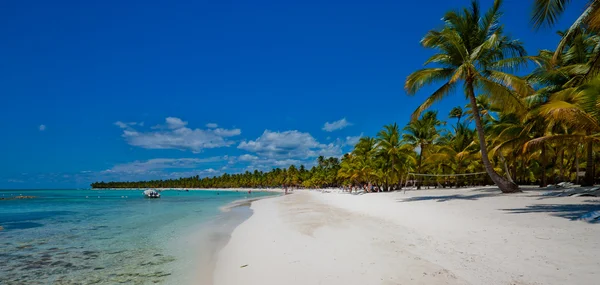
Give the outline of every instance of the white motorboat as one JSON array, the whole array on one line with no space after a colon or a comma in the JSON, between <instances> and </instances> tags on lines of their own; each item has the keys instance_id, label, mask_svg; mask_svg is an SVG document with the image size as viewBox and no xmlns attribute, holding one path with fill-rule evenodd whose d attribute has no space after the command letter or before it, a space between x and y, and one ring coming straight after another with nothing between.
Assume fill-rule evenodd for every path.
<instances>
[{"instance_id":1,"label":"white motorboat","mask_svg":"<svg viewBox=\"0 0 600 285\"><path fill-rule=\"evenodd\" d=\"M160 193L152 189L147 189L149 190L145 190L143 193L146 198L160 198Z\"/></svg>"}]
</instances>

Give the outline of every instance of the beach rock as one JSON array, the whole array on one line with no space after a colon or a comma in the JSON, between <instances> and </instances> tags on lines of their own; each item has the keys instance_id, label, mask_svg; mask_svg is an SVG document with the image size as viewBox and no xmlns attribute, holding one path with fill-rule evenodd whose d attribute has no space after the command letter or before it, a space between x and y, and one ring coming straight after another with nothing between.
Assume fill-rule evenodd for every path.
<instances>
[{"instance_id":1,"label":"beach rock","mask_svg":"<svg viewBox=\"0 0 600 285\"><path fill-rule=\"evenodd\" d=\"M0 231L4 230L4 229L1 225L0 227Z\"/></svg>"},{"instance_id":2,"label":"beach rock","mask_svg":"<svg viewBox=\"0 0 600 285\"><path fill-rule=\"evenodd\" d=\"M16 199L32 199L37 198L36 196L16 196Z\"/></svg>"},{"instance_id":3,"label":"beach rock","mask_svg":"<svg viewBox=\"0 0 600 285\"><path fill-rule=\"evenodd\" d=\"M38 197L35 196L16 196L12 197L0 197L0 200L9 200L26 199L33 199Z\"/></svg>"}]
</instances>

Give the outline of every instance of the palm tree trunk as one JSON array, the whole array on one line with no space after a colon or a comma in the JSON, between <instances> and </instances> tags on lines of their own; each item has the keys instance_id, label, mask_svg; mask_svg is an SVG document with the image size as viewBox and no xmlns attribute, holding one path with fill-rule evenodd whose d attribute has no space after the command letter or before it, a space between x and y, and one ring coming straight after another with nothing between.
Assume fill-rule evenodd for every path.
<instances>
[{"instance_id":1,"label":"palm tree trunk","mask_svg":"<svg viewBox=\"0 0 600 285\"><path fill-rule=\"evenodd\" d=\"M460 183L460 175L457 175L456 178L456 188L459 188L461 186ZM456 173L459 174L461 173L461 171L460 167L457 167L457 169Z\"/></svg>"},{"instance_id":2,"label":"palm tree trunk","mask_svg":"<svg viewBox=\"0 0 600 285\"><path fill-rule=\"evenodd\" d=\"M423 145L421 145L421 147L418 162L418 173L421 174L422 159L423 151ZM416 181L417 179L417 190L421 189L421 176L417 176Z\"/></svg>"},{"instance_id":3,"label":"palm tree trunk","mask_svg":"<svg viewBox=\"0 0 600 285\"><path fill-rule=\"evenodd\" d=\"M509 170L508 166L506 162L506 160L502 154L501 153L500 157L504 166L505 172L506 172L506 176L509 181L514 183L513 178L512 180L511 174Z\"/></svg>"},{"instance_id":4,"label":"palm tree trunk","mask_svg":"<svg viewBox=\"0 0 600 285\"><path fill-rule=\"evenodd\" d=\"M400 189L402 189L403 178L401 174L399 174L399 179L397 187L398 191Z\"/></svg>"},{"instance_id":5,"label":"palm tree trunk","mask_svg":"<svg viewBox=\"0 0 600 285\"><path fill-rule=\"evenodd\" d=\"M574 184L579 184L579 156L577 156L577 152L578 152L579 145L578 144L575 153L575 175L576 183Z\"/></svg>"},{"instance_id":6,"label":"palm tree trunk","mask_svg":"<svg viewBox=\"0 0 600 285\"><path fill-rule=\"evenodd\" d=\"M564 161L565 153L565 148L563 145L563 147L560 154L560 178L561 182L564 182L565 180L565 165Z\"/></svg>"},{"instance_id":7,"label":"palm tree trunk","mask_svg":"<svg viewBox=\"0 0 600 285\"><path fill-rule=\"evenodd\" d=\"M593 154L593 141L590 140L587 144L587 152L586 167L586 171L584 181L582 186L592 186L594 183L594 171L593 167L594 163ZM587 131L587 135L591 135L591 131Z\"/></svg>"},{"instance_id":8,"label":"palm tree trunk","mask_svg":"<svg viewBox=\"0 0 600 285\"><path fill-rule=\"evenodd\" d=\"M547 165L546 148L545 144L543 142L542 147L541 157L542 169L541 178L541 182L540 187L545 187L547 186L546 169Z\"/></svg>"},{"instance_id":9,"label":"palm tree trunk","mask_svg":"<svg viewBox=\"0 0 600 285\"><path fill-rule=\"evenodd\" d=\"M471 79L466 82L468 95L473 111L473 116L476 124L476 128L480 145L481 153L482 157L482 161L489 176L492 180L500 189L504 193L510 193L521 192L517 184L511 182L507 180L495 172L491 163L489 159L488 154L485 138L484 131L475 96L474 91L473 81Z\"/></svg>"},{"instance_id":10,"label":"palm tree trunk","mask_svg":"<svg viewBox=\"0 0 600 285\"><path fill-rule=\"evenodd\" d=\"M596 167L596 163L593 163L592 173L591 176L592 176L591 180L594 184L595 182L595 178L596 174L595 176L597 170ZM593 162L595 162L595 159L593 159Z\"/></svg>"}]
</instances>

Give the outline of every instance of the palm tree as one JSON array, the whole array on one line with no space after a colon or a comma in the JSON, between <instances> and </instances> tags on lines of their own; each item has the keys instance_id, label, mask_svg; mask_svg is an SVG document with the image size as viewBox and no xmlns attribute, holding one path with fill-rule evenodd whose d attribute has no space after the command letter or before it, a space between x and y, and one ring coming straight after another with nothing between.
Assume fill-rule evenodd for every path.
<instances>
[{"instance_id":1,"label":"palm tree","mask_svg":"<svg viewBox=\"0 0 600 285\"><path fill-rule=\"evenodd\" d=\"M409 95L414 95L424 86L439 81L446 82L426 100L413 114L412 119L415 120L423 110L452 93L462 81L465 94L469 100L472 108L482 156L482 161L489 176L503 193L520 192L518 186L499 175L494 169L488 156L483 125L477 104L475 93L476 88L481 89L490 99L494 103L503 106L508 110L517 111L522 104L520 94L527 94L531 92L530 86L522 79L505 71L517 68L525 63L525 51L520 42L511 39L503 34L503 27L498 21L501 15L499 10L502 1L496 0L488 12L481 16L478 3L473 1L470 9L464 9L462 13L453 11L446 13L443 19L446 25L440 30L433 30L427 33L420 43L425 47L435 49L439 52L432 56L425 64L435 63L437 67L425 68L415 72L408 76L405 87Z\"/></svg>"},{"instance_id":2,"label":"palm tree","mask_svg":"<svg viewBox=\"0 0 600 285\"><path fill-rule=\"evenodd\" d=\"M539 120L540 116L533 116L535 110L524 116L519 116L513 113L502 113L497 121L489 127L488 131L492 147L490 153L499 156L504 167L504 171L507 179L513 181L507 162L510 161L513 168L513 174L516 180L518 180L517 172L522 174L529 169L523 162L534 153L527 153L522 151L524 143L542 134L545 128L543 120ZM544 160L545 156L545 149L542 149L541 182L540 186L545 186L545 171L546 165ZM517 171L519 158L520 158L522 170Z\"/></svg>"},{"instance_id":3,"label":"palm tree","mask_svg":"<svg viewBox=\"0 0 600 285\"><path fill-rule=\"evenodd\" d=\"M594 179L594 172L593 168L594 160L593 156L594 142L600 141L600 77L596 77L595 79L579 87L568 88L553 94L547 103L543 105L540 109L543 116L552 120L562 122L568 126L581 132L558 134L552 134L531 140L525 146L525 148L539 143L548 142L562 142L571 141L582 142L586 143L586 175L584 179L584 185L593 185Z\"/></svg>"},{"instance_id":4,"label":"palm tree","mask_svg":"<svg viewBox=\"0 0 600 285\"><path fill-rule=\"evenodd\" d=\"M343 158L337 173L339 178L343 179L352 184L358 184L364 187L366 184L374 182L376 175L375 163L374 156L377 148L375 138L369 137L361 137L359 141L355 146L354 150L350 154L346 154ZM367 192L371 190L367 188Z\"/></svg>"},{"instance_id":5,"label":"palm tree","mask_svg":"<svg viewBox=\"0 0 600 285\"><path fill-rule=\"evenodd\" d=\"M552 130L535 137L524 149L529 149L533 146L541 145L543 154L546 150L547 144L561 141L560 146L567 142L579 144L584 141L587 145L586 176L583 185L590 185L594 183L593 158L593 138L592 133L597 129L593 127L594 123L589 118L596 118L595 109L589 105L593 103L594 86L598 84L598 79L593 70L600 44L600 37L586 29L577 27L573 36L563 43L560 53L542 50L535 60L539 66L527 77L528 81L538 89L536 93L529 96L526 100L535 115L542 114L541 118L547 118L545 123ZM566 132L564 128L557 128L557 125L567 123L571 129L575 127L575 132ZM582 112L591 116L577 119L582 121L570 121L566 118L575 119L574 116L580 116ZM545 166L545 154L542 158L542 162ZM562 168L563 161L557 158ZM564 39L565 33L559 33ZM582 140L581 134L587 139Z\"/></svg>"},{"instance_id":6,"label":"palm tree","mask_svg":"<svg viewBox=\"0 0 600 285\"><path fill-rule=\"evenodd\" d=\"M380 131L377 135L377 144L378 154L382 159L383 163L383 167L387 170L391 171L392 175L390 175L392 180L395 178L399 189L401 185L402 170L407 169L406 165L412 151L407 144L403 144L398 125L395 123L389 125L385 125L383 130ZM386 189L388 184L386 183Z\"/></svg>"},{"instance_id":7,"label":"palm tree","mask_svg":"<svg viewBox=\"0 0 600 285\"><path fill-rule=\"evenodd\" d=\"M375 177L376 170L375 169L372 161L367 157L355 154L347 154L343 158L338 171L338 176L353 185L359 185L363 188L367 183L371 183ZM367 191L370 192L370 189L367 188Z\"/></svg>"},{"instance_id":8,"label":"palm tree","mask_svg":"<svg viewBox=\"0 0 600 285\"><path fill-rule=\"evenodd\" d=\"M422 118L411 122L403 129L407 132L403 136L403 140L415 149L419 149L419 154L417 157L417 173L423 174L423 163L425 154L429 146L432 145L439 136L439 133L437 127L443 124L442 122L437 119L437 112L432 111L428 111L423 114ZM419 190L421 186L419 182L417 187Z\"/></svg>"},{"instance_id":9,"label":"palm tree","mask_svg":"<svg viewBox=\"0 0 600 285\"><path fill-rule=\"evenodd\" d=\"M449 118L456 118L457 120L457 125L461 124L460 123L461 118L463 117L464 113L463 109L459 106L457 106L452 109L449 114Z\"/></svg>"},{"instance_id":10,"label":"palm tree","mask_svg":"<svg viewBox=\"0 0 600 285\"><path fill-rule=\"evenodd\" d=\"M449 169L456 174L463 173L473 162L474 154L479 151L478 145L475 139L476 134L474 130L469 129L468 125L464 122L455 126L453 132L448 132L443 136L440 139L438 144L439 148L436 153L431 156L431 160L435 162L443 168ZM458 175L456 178L456 187L460 186L459 177Z\"/></svg>"}]
</instances>

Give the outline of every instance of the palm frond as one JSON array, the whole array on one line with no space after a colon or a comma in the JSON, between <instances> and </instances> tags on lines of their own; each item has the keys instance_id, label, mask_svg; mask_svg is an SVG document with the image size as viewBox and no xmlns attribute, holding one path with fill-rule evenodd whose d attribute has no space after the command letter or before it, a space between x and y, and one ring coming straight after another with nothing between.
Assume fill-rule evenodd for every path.
<instances>
[{"instance_id":1,"label":"palm frond","mask_svg":"<svg viewBox=\"0 0 600 285\"><path fill-rule=\"evenodd\" d=\"M500 83L486 78L482 76L478 76L478 82L481 86L486 92L489 96L490 100L494 105L499 106L505 111L513 113L521 113L525 111L525 107L524 103L522 99L519 95L509 88Z\"/></svg>"},{"instance_id":2,"label":"palm frond","mask_svg":"<svg viewBox=\"0 0 600 285\"><path fill-rule=\"evenodd\" d=\"M419 91L423 86L440 81L445 80L449 80L455 70L448 68L426 68L414 72L407 77L405 84L405 88L409 95L413 95Z\"/></svg>"},{"instance_id":3,"label":"palm frond","mask_svg":"<svg viewBox=\"0 0 600 285\"><path fill-rule=\"evenodd\" d=\"M544 25L552 26L556 22L558 18L565 10L566 6L571 0L535 0L532 18L532 22L535 28L538 29Z\"/></svg>"},{"instance_id":4,"label":"palm frond","mask_svg":"<svg viewBox=\"0 0 600 285\"><path fill-rule=\"evenodd\" d=\"M491 79L501 84L501 85L506 86L513 90L522 97L529 95L534 93L534 89L530 86L526 80L515 75L499 71L489 70L489 74Z\"/></svg>"},{"instance_id":5,"label":"palm frond","mask_svg":"<svg viewBox=\"0 0 600 285\"><path fill-rule=\"evenodd\" d=\"M561 134L557 135L552 135L536 138L531 140L527 142L523 145L523 153L538 145L544 143L554 143L577 142L582 143L591 141L596 142L600 142L600 137L592 136L581 135L571 134Z\"/></svg>"},{"instance_id":6,"label":"palm frond","mask_svg":"<svg viewBox=\"0 0 600 285\"><path fill-rule=\"evenodd\" d=\"M557 61L566 46L577 33L582 32L579 28L583 25L590 14L594 10L595 2L594 2L585 9L584 11L569 28L562 38L557 47L554 55L552 60L555 62ZM567 0L561 0L564 1L569 1ZM554 1L560 1L556 0Z\"/></svg>"},{"instance_id":7,"label":"palm frond","mask_svg":"<svg viewBox=\"0 0 600 285\"><path fill-rule=\"evenodd\" d=\"M543 105L540 109L540 113L545 117L552 120L557 121L561 121L566 123L572 126L576 126L580 127L584 129L592 129L596 130L599 128L597 120L584 110L577 105L566 101L557 100L553 100Z\"/></svg>"},{"instance_id":8,"label":"palm frond","mask_svg":"<svg viewBox=\"0 0 600 285\"><path fill-rule=\"evenodd\" d=\"M496 30L499 26L498 22L501 15L499 11L501 4L502 6L502 1L500 0L496 0L493 5L485 14L482 18L482 30L487 34L492 34L496 32Z\"/></svg>"},{"instance_id":9,"label":"palm frond","mask_svg":"<svg viewBox=\"0 0 600 285\"><path fill-rule=\"evenodd\" d=\"M455 89L456 83L451 82L447 82L438 89L432 94L415 110L411 116L411 120L414 121L418 119L422 112L429 108L433 104L438 101L439 101L448 95Z\"/></svg>"}]
</instances>

